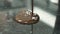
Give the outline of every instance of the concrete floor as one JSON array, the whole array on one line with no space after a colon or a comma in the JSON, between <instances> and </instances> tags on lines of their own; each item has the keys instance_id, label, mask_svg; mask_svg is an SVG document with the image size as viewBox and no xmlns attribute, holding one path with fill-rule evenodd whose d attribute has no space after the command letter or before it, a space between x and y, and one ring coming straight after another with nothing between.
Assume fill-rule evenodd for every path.
<instances>
[{"instance_id":1,"label":"concrete floor","mask_svg":"<svg viewBox=\"0 0 60 34\"><path fill-rule=\"evenodd\" d=\"M2 11L1 13L2 13L2 16L4 14L5 15L5 14L8 14L8 16L10 18L6 19L6 22L4 22L2 21L2 22L0 22L1 25L0 25L0 34L31 34L31 25L23 25L15 22L13 19L14 13L16 14L16 11L18 11L19 9L0 10ZM33 34L52 34L53 31L53 28L42 21L40 21L38 23L33 25ZM5 11L5 12L4 12ZM1 15L0 15L1 16ZM2 17L1 17L2 18ZM5 18L5 17L4 17ZM4 24L3 24L4 23Z\"/></svg>"},{"instance_id":2,"label":"concrete floor","mask_svg":"<svg viewBox=\"0 0 60 34\"><path fill-rule=\"evenodd\" d=\"M10 8L10 9L7 9L5 10L6 9L2 10L2 9L0 10L2 12L2 16L4 14L5 15L5 14L8 15L5 22L4 22L4 18L3 21L0 21L0 34L31 34L31 25L22 25L22 24L17 23L13 20L13 16L15 16L15 14L17 13L17 11L19 11L19 8L16 9L16 8L15 9L13 8L13 9ZM53 33L54 28L51 27L51 26L48 25L41 20L38 23L33 25L33 34L52 34ZM50 9L49 10L46 10L46 12L49 12L50 14L52 14L52 15L56 15L57 9L56 5L54 5L51 3L49 7ZM40 4L37 4L35 3L35 6L39 7L39 8L41 8L45 10L46 9L46 2L43 3L40 1L41 3ZM1 16L1 13L0 16ZM0 17L3 18L3 17ZM54 12L54 11L56 11ZM43 0L44 1L44 0ZM38 6L37 5L38 5ZM54 7L53 6L54 6ZM50 16L51 17L51 16ZM5 17L4 17L5 18Z\"/></svg>"}]
</instances>

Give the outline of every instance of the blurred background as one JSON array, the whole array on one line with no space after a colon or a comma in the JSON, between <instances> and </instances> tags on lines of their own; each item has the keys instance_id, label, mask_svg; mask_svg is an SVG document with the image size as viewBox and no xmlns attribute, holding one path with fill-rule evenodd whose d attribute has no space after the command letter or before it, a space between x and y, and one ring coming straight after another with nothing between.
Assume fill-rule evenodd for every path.
<instances>
[{"instance_id":1,"label":"blurred background","mask_svg":"<svg viewBox=\"0 0 60 34\"><path fill-rule=\"evenodd\" d=\"M31 25L23 25L15 22L13 19L17 12L22 8L30 9L31 11L31 0L0 0L0 34L31 34ZM34 0L34 13L37 13L39 15L40 19L40 20L37 24L33 24L33 34L52 34L54 30L55 23L56 19L56 17L57 13L56 15L58 8L58 0Z\"/></svg>"}]
</instances>

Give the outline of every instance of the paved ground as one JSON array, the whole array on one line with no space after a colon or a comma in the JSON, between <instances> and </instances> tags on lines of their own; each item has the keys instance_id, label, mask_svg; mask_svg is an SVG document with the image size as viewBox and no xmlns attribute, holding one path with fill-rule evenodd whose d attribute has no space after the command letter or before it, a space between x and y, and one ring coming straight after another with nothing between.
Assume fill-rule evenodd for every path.
<instances>
[{"instance_id":1,"label":"paved ground","mask_svg":"<svg viewBox=\"0 0 60 34\"><path fill-rule=\"evenodd\" d=\"M16 13L16 11L18 11L19 9L11 9L11 10L1 10L2 12L0 12L2 15L8 14L8 16L9 18L6 18L6 22L3 21L1 22L0 22L1 25L0 25L0 34L31 34L31 25L22 25L22 24L17 23L13 19L14 13ZM33 26L33 32L34 34L52 34L53 31L53 28L42 22L42 21L39 21L37 24L34 24L34 26ZM1 18L3 18L2 16ZM10 11L8 12L8 11ZM5 23L3 24L3 23ZM1 15L0 16L1 16ZM4 17L5 18L5 17ZM1 23L2 23L2 24Z\"/></svg>"},{"instance_id":2,"label":"paved ground","mask_svg":"<svg viewBox=\"0 0 60 34\"><path fill-rule=\"evenodd\" d=\"M4 20L2 22L0 21L0 23L1 25L0 25L0 34L31 34L31 25L22 25L22 24L17 23L12 19L16 12L16 14L19 9L0 10L3 13L0 14L0 16L5 15L5 14L8 14L7 18L6 18L6 22L3 22ZM44 22L40 21L38 23L33 25L33 34L52 34L53 31L53 28L49 26L46 24ZM50 12L52 15L56 15L56 11L57 9L56 9L56 6L52 4L51 4L52 6L49 7L52 8L53 10L50 10L46 12ZM41 3L40 3L41 5L36 4L35 6L37 6L38 5L38 7L40 7L41 8L42 7L42 8L44 8L44 6L45 6L46 9L46 5L44 5L44 3L46 4L46 2L42 3L41 0L40 1ZM0 18L5 18L5 17L0 17ZM1 14L3 14L1 15ZM44 1L44 0L43 0ZM40 6L41 6L41 7ZM54 7L53 6L54 6ZM53 7L53 8L52 7ZM55 10L56 9L56 10ZM55 11L55 12L54 11ZM8 19L7 18L8 18Z\"/></svg>"}]
</instances>

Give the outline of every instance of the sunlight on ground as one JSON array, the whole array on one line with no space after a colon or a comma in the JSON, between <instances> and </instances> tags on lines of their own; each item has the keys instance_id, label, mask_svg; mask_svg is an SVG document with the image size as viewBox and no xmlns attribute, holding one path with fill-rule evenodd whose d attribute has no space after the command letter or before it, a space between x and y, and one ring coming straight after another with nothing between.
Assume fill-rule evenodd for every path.
<instances>
[{"instance_id":1,"label":"sunlight on ground","mask_svg":"<svg viewBox=\"0 0 60 34\"><path fill-rule=\"evenodd\" d=\"M53 15L49 13L44 10L40 9L42 8L34 7L34 13L37 13L40 17L41 22L42 21L53 28L54 28L55 24L56 16Z\"/></svg>"},{"instance_id":2,"label":"sunlight on ground","mask_svg":"<svg viewBox=\"0 0 60 34\"><path fill-rule=\"evenodd\" d=\"M58 0L49 0L54 3L58 3Z\"/></svg>"}]
</instances>

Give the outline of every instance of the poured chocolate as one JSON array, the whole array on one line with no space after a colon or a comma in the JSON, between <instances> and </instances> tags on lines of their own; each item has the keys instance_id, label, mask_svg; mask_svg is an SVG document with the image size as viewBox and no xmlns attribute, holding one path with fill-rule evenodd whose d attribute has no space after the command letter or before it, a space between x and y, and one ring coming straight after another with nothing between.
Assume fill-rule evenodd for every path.
<instances>
[{"instance_id":1,"label":"poured chocolate","mask_svg":"<svg viewBox=\"0 0 60 34\"><path fill-rule=\"evenodd\" d=\"M24 24L33 24L38 22L39 20L39 16L37 14L33 14L33 15L32 17L32 12L31 12L28 10L22 10L15 16L15 20L19 23Z\"/></svg>"}]
</instances>

